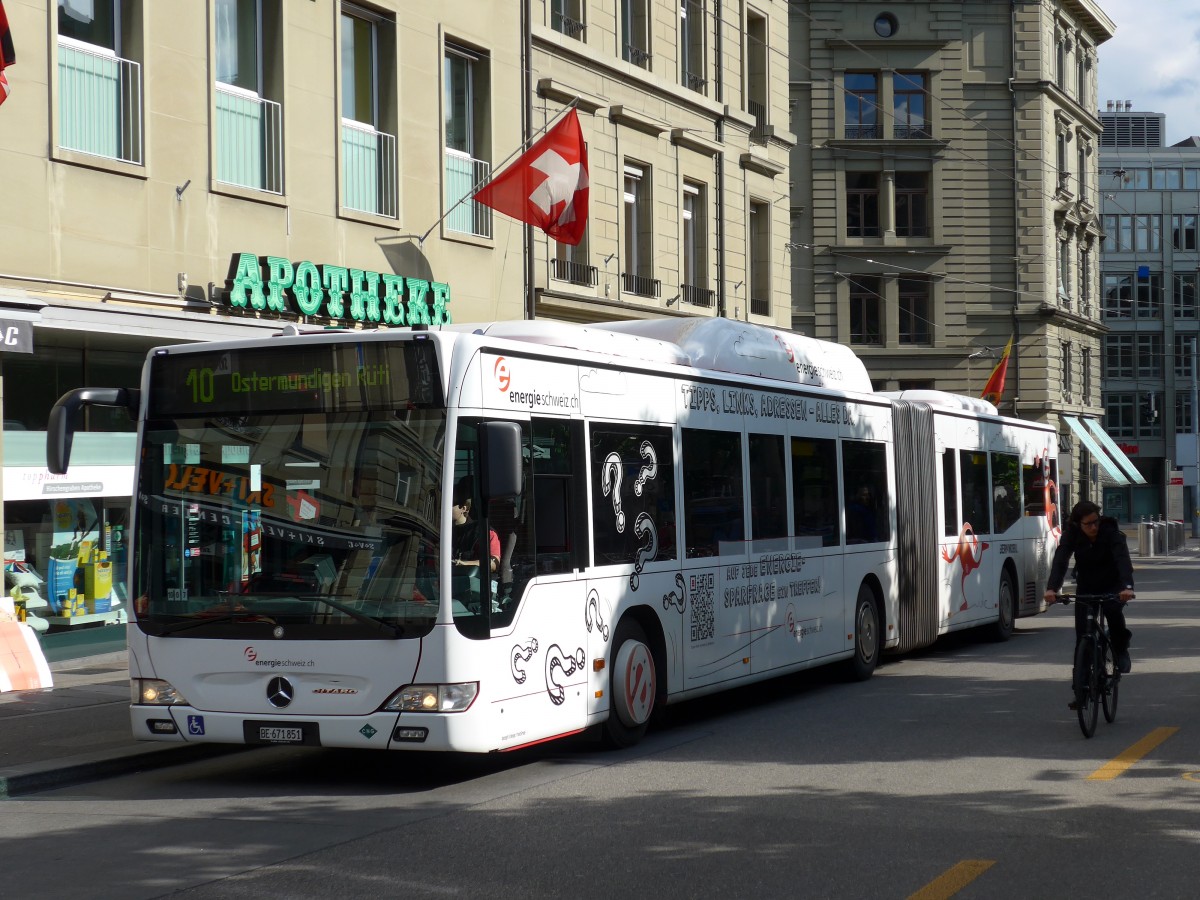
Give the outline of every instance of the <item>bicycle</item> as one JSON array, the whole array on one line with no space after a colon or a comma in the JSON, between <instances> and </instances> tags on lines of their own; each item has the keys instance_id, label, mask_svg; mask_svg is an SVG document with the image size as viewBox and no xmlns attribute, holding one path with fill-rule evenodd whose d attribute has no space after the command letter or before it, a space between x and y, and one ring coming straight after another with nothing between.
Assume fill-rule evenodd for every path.
<instances>
[{"instance_id":1,"label":"bicycle","mask_svg":"<svg viewBox=\"0 0 1200 900\"><path fill-rule=\"evenodd\" d=\"M1085 737L1091 738L1095 731L1099 711L1102 706L1106 722L1112 723L1116 718L1121 673L1116 663L1110 636L1101 612L1104 603L1108 601L1120 602L1118 594L1073 595L1059 594L1058 601L1068 604L1073 600L1088 607L1084 634L1079 637L1075 651L1073 684L1078 721Z\"/></svg>"}]
</instances>

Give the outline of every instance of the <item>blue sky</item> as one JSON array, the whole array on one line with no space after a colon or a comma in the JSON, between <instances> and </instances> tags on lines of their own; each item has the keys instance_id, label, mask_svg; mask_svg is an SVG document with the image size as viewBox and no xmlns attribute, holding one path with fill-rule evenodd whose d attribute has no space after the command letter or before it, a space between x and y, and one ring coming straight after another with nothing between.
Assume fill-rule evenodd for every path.
<instances>
[{"instance_id":1,"label":"blue sky","mask_svg":"<svg viewBox=\"0 0 1200 900\"><path fill-rule=\"evenodd\" d=\"M1130 100L1136 110L1166 113L1166 144L1176 143L1193 134L1200 135L1200 0L1099 0L1101 8L1117 25L1116 36L1099 47L1099 109L1106 109L1108 100Z\"/></svg>"}]
</instances>

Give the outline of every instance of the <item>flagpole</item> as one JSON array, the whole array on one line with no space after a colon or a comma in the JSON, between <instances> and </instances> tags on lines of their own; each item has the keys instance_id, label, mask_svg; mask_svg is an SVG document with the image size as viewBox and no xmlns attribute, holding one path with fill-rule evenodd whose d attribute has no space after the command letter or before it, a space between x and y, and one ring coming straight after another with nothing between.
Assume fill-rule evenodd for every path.
<instances>
[{"instance_id":1,"label":"flagpole","mask_svg":"<svg viewBox=\"0 0 1200 900\"><path fill-rule=\"evenodd\" d=\"M492 171L498 170L526 150L533 140L547 130L560 119L562 114L569 111L577 106L578 97L560 111L560 114L527 138L507 157L493 167ZM427 231L417 239L421 246L432 232L460 205L475 194L492 176L491 170L487 175L474 184L470 190L433 223Z\"/></svg>"}]
</instances>

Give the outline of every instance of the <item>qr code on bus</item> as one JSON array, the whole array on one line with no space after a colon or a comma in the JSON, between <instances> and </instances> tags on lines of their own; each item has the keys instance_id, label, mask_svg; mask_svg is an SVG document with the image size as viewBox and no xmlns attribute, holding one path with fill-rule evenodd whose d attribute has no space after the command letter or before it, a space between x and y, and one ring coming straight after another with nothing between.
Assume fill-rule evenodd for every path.
<instances>
[{"instance_id":1,"label":"qr code on bus","mask_svg":"<svg viewBox=\"0 0 1200 900\"><path fill-rule=\"evenodd\" d=\"M690 604L691 614L691 639L693 643L713 639L715 631L714 610L714 592L710 583L697 585L693 579Z\"/></svg>"}]
</instances>

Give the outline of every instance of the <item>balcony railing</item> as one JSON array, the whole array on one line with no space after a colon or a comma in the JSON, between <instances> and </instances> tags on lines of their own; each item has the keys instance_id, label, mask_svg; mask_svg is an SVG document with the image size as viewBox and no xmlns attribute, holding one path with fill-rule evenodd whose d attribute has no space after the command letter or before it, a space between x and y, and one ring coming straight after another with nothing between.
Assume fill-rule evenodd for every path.
<instances>
[{"instance_id":1,"label":"balcony railing","mask_svg":"<svg viewBox=\"0 0 1200 900\"><path fill-rule=\"evenodd\" d=\"M216 181L277 194L282 194L282 116L280 104L254 95L242 89L219 83L215 87L216 115L216 163L214 176Z\"/></svg>"},{"instance_id":2,"label":"balcony railing","mask_svg":"<svg viewBox=\"0 0 1200 900\"><path fill-rule=\"evenodd\" d=\"M661 282L657 279L630 273L622 273L623 292L639 296L656 298L661 296Z\"/></svg>"},{"instance_id":3,"label":"balcony railing","mask_svg":"<svg viewBox=\"0 0 1200 900\"><path fill-rule=\"evenodd\" d=\"M896 124L893 128L894 137L899 140L931 139L931 133L927 124Z\"/></svg>"},{"instance_id":4,"label":"balcony railing","mask_svg":"<svg viewBox=\"0 0 1200 900\"><path fill-rule=\"evenodd\" d=\"M698 92L704 92L707 82L705 78L701 75L690 72L684 72L684 84L691 90Z\"/></svg>"},{"instance_id":5,"label":"balcony railing","mask_svg":"<svg viewBox=\"0 0 1200 900\"><path fill-rule=\"evenodd\" d=\"M882 131L879 125L875 124L867 124L847 123L845 126L845 139L856 140L881 139L882 135Z\"/></svg>"},{"instance_id":6,"label":"balcony railing","mask_svg":"<svg viewBox=\"0 0 1200 900\"><path fill-rule=\"evenodd\" d=\"M624 59L633 64L644 69L649 68L649 64L651 59L651 55L646 49L627 43L624 46Z\"/></svg>"},{"instance_id":7,"label":"balcony railing","mask_svg":"<svg viewBox=\"0 0 1200 900\"><path fill-rule=\"evenodd\" d=\"M750 304L750 310L751 314L762 316L767 316L770 312L770 303L768 299L756 297L751 297Z\"/></svg>"},{"instance_id":8,"label":"balcony railing","mask_svg":"<svg viewBox=\"0 0 1200 900\"><path fill-rule=\"evenodd\" d=\"M395 136L381 132L361 123L343 120L342 137L343 206L350 209L392 218L397 217L397 164Z\"/></svg>"},{"instance_id":9,"label":"balcony railing","mask_svg":"<svg viewBox=\"0 0 1200 900\"><path fill-rule=\"evenodd\" d=\"M685 284L681 285L681 297L683 302L695 306L709 308L713 305L714 295L713 290Z\"/></svg>"},{"instance_id":10,"label":"balcony railing","mask_svg":"<svg viewBox=\"0 0 1200 900\"><path fill-rule=\"evenodd\" d=\"M570 260L554 258L552 262L552 277L556 280L563 281L582 286L593 287L598 284L598 269L594 266Z\"/></svg>"},{"instance_id":11,"label":"balcony railing","mask_svg":"<svg viewBox=\"0 0 1200 900\"><path fill-rule=\"evenodd\" d=\"M473 158L462 152L447 148L445 152L445 202L448 213L445 224L450 230L490 238L492 234L492 212L490 208L471 199L466 199L490 173L490 163Z\"/></svg>"},{"instance_id":12,"label":"balcony railing","mask_svg":"<svg viewBox=\"0 0 1200 900\"><path fill-rule=\"evenodd\" d=\"M750 133L750 142L762 145L766 143L767 110L765 104L757 101L747 101L747 111L755 118L755 124Z\"/></svg>"},{"instance_id":13,"label":"balcony railing","mask_svg":"<svg viewBox=\"0 0 1200 900\"><path fill-rule=\"evenodd\" d=\"M141 165L143 161L143 139L142 116L143 98L141 68L139 63L117 57L108 50L59 37L58 52L60 146L66 149Z\"/></svg>"}]
</instances>

